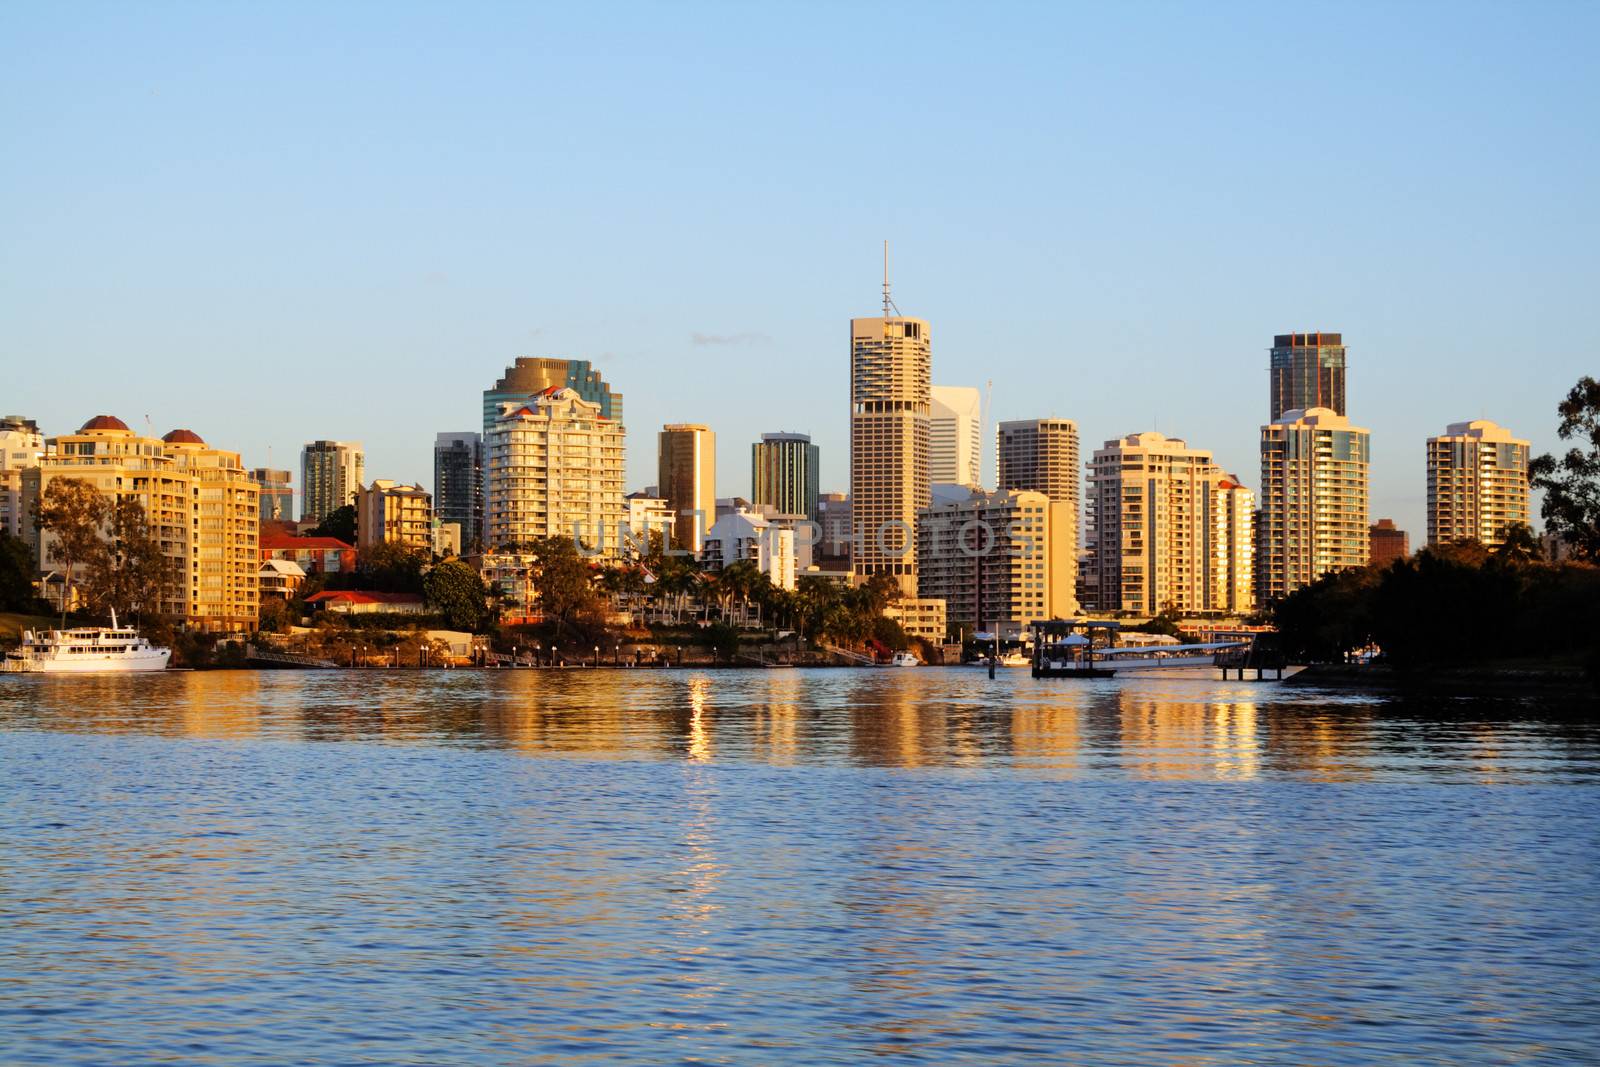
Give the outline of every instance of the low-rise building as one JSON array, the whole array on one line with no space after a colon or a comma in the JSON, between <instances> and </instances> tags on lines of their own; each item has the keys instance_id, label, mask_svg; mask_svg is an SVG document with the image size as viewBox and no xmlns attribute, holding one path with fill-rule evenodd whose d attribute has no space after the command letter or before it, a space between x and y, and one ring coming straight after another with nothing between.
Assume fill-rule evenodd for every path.
<instances>
[{"instance_id":1,"label":"low-rise building","mask_svg":"<svg viewBox=\"0 0 1600 1067\"><path fill-rule=\"evenodd\" d=\"M1396 527L1392 519L1384 518L1379 520L1369 528L1369 547L1370 561L1373 566L1384 567L1398 559L1404 559L1409 556L1409 538L1407 532Z\"/></svg>"},{"instance_id":2,"label":"low-rise building","mask_svg":"<svg viewBox=\"0 0 1600 1067\"><path fill-rule=\"evenodd\" d=\"M306 604L313 609L343 614L373 614L382 613L405 614L426 614L427 608L424 598L417 594L379 592L359 590L326 590L306 597Z\"/></svg>"},{"instance_id":3,"label":"low-rise building","mask_svg":"<svg viewBox=\"0 0 1600 1067\"><path fill-rule=\"evenodd\" d=\"M306 578L306 572L295 561L284 559L267 559L262 562L259 570L260 596L264 600L270 597L286 600L293 599L303 585Z\"/></svg>"},{"instance_id":4,"label":"low-rise building","mask_svg":"<svg viewBox=\"0 0 1600 1067\"><path fill-rule=\"evenodd\" d=\"M261 536L259 550L261 561L284 560L295 562L307 575L354 572L356 566L356 547L337 538L322 536L299 536L277 532L268 532Z\"/></svg>"},{"instance_id":5,"label":"low-rise building","mask_svg":"<svg viewBox=\"0 0 1600 1067\"><path fill-rule=\"evenodd\" d=\"M358 547L363 549L381 542L393 543L412 549L431 552L434 546L432 496L419 485L404 485L388 479L378 479L359 490L357 498L357 527Z\"/></svg>"},{"instance_id":6,"label":"low-rise building","mask_svg":"<svg viewBox=\"0 0 1600 1067\"><path fill-rule=\"evenodd\" d=\"M707 570L718 570L737 560L750 560L776 587L793 591L796 586L796 559L794 530L771 522L759 513L741 509L720 518L706 533L700 559Z\"/></svg>"},{"instance_id":7,"label":"low-rise building","mask_svg":"<svg viewBox=\"0 0 1600 1067\"><path fill-rule=\"evenodd\" d=\"M884 617L896 621L908 635L936 644L944 642L947 632L946 604L942 599L901 597L887 605L883 612Z\"/></svg>"},{"instance_id":8,"label":"low-rise building","mask_svg":"<svg viewBox=\"0 0 1600 1067\"><path fill-rule=\"evenodd\" d=\"M629 535L635 542L647 546L658 537L666 547L671 545L676 519L671 503L667 499L643 492L629 494L625 499Z\"/></svg>"}]
</instances>

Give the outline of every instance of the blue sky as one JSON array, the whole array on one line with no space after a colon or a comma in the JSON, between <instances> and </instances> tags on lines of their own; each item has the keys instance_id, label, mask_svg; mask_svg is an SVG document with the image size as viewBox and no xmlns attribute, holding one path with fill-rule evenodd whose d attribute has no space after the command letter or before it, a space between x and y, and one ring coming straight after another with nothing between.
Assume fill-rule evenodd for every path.
<instances>
[{"instance_id":1,"label":"blue sky","mask_svg":"<svg viewBox=\"0 0 1600 1067\"><path fill-rule=\"evenodd\" d=\"M1555 404L1581 373L1600 373L1596 304L1600 5L1573 3L1501 5L778 5L14 4L0 10L0 406L61 433L102 411L163 430L183 424L258 464L296 466L300 444L321 436L365 441L370 475L430 481L432 433L476 426L481 392L517 354L590 357L626 395L631 488L654 481L654 433L664 421L708 421L719 433L719 494L748 490L750 442L765 430L809 431L822 448L824 487L847 486L847 318L877 309L881 240L890 239L897 305L932 322L936 382L993 386L992 418L1075 417L1085 446L1153 427L1208 449L1255 487L1270 336L1292 330L1342 330L1350 347L1350 416L1374 432L1373 517L1391 515L1421 539L1424 438L1454 420L1488 416L1551 449Z\"/></svg>"}]
</instances>

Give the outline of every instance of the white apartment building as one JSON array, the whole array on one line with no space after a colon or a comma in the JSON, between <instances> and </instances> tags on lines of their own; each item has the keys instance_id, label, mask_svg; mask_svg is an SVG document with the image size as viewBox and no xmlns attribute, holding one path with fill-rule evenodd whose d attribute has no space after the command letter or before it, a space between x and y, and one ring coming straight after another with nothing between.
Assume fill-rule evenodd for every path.
<instances>
[{"instance_id":1,"label":"white apartment building","mask_svg":"<svg viewBox=\"0 0 1600 1067\"><path fill-rule=\"evenodd\" d=\"M1082 568L1082 590L1088 611L1151 616L1170 609L1182 614L1239 614L1251 610L1253 497L1237 480L1217 466L1210 451L1190 448L1184 441L1151 431L1109 441L1094 453L1089 468L1086 547Z\"/></svg>"},{"instance_id":2,"label":"white apartment building","mask_svg":"<svg viewBox=\"0 0 1600 1067\"><path fill-rule=\"evenodd\" d=\"M0 419L0 530L16 537L22 537L24 528L24 517L22 493L22 472L26 469L37 467L44 450L44 438L33 421L19 416L6 416Z\"/></svg>"},{"instance_id":3,"label":"white apartment building","mask_svg":"<svg viewBox=\"0 0 1600 1067\"><path fill-rule=\"evenodd\" d=\"M737 560L750 560L776 587L791 591L796 588L797 564L794 529L770 521L759 513L741 509L718 519L706 533L700 559L703 566L710 570L717 570Z\"/></svg>"},{"instance_id":4,"label":"white apartment building","mask_svg":"<svg viewBox=\"0 0 1600 1067\"><path fill-rule=\"evenodd\" d=\"M1491 548L1503 543L1507 530L1514 524L1531 525L1530 488L1528 478L1530 443L1514 437L1510 430L1486 419L1449 424L1444 434L1427 439L1427 535L1429 545L1474 539Z\"/></svg>"},{"instance_id":5,"label":"white apartment building","mask_svg":"<svg viewBox=\"0 0 1600 1067\"><path fill-rule=\"evenodd\" d=\"M627 510L623 503L624 427L601 414L601 405L582 399L575 389L552 387L521 402L505 403L490 432L486 449L488 466L487 519L490 546L497 549L554 536L576 538L586 551L614 557L620 552L620 531L626 528Z\"/></svg>"},{"instance_id":6,"label":"white apartment building","mask_svg":"<svg viewBox=\"0 0 1600 1067\"><path fill-rule=\"evenodd\" d=\"M982 401L978 388L934 385L931 390L929 466L929 481L934 484L953 484L975 488L980 486Z\"/></svg>"},{"instance_id":7,"label":"white apartment building","mask_svg":"<svg viewBox=\"0 0 1600 1067\"><path fill-rule=\"evenodd\" d=\"M1370 551L1368 508L1370 453L1370 433L1327 407L1285 411L1279 420L1261 427L1261 502L1257 516L1255 568L1258 605L1266 605L1332 571L1366 565Z\"/></svg>"}]
</instances>

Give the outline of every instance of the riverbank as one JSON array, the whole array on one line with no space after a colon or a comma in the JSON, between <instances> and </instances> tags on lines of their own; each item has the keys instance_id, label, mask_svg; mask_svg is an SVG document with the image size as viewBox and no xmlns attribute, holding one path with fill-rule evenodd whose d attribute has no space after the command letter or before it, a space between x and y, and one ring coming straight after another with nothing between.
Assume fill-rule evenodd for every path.
<instances>
[{"instance_id":1,"label":"riverbank","mask_svg":"<svg viewBox=\"0 0 1600 1067\"><path fill-rule=\"evenodd\" d=\"M1491 662L1472 666L1403 671L1384 665L1314 664L1284 680L1285 685L1447 696L1507 696L1536 695L1542 698L1565 698L1587 701L1600 701L1595 683L1581 667L1566 665L1497 665Z\"/></svg>"}]
</instances>

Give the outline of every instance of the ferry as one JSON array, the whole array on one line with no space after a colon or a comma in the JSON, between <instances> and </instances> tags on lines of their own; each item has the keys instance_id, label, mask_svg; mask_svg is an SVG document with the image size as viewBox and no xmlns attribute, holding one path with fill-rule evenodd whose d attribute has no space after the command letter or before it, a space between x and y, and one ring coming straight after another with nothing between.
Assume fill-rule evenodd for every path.
<instances>
[{"instance_id":1,"label":"ferry","mask_svg":"<svg viewBox=\"0 0 1600 1067\"><path fill-rule=\"evenodd\" d=\"M116 673L161 671L165 669L171 654L170 648L154 646L133 628L119 626L113 611L111 627L83 627L64 630L24 631L21 647L8 653L0 664L0 671L11 673Z\"/></svg>"}]
</instances>

